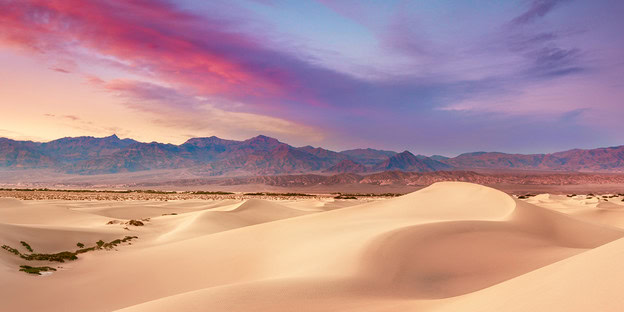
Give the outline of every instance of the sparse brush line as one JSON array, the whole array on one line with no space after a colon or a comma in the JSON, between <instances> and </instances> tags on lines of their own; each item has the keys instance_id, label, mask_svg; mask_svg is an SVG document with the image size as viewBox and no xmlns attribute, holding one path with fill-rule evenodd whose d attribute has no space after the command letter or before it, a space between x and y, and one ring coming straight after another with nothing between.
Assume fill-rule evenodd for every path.
<instances>
[{"instance_id":1,"label":"sparse brush line","mask_svg":"<svg viewBox=\"0 0 624 312\"><path fill-rule=\"evenodd\" d=\"M77 242L77 246L82 248L72 251L64 251L56 253L33 253L32 249L28 243L21 241L21 244L28 249L31 253L22 253L15 248L6 245L2 245L1 248L27 261L43 261L58 262L62 263L66 261L73 261L78 259L78 254L80 254L101 249L110 250L122 243L125 243L138 238L137 236L127 236L122 239L116 239L108 243L101 240L97 241L95 246L84 248L84 244ZM27 273L40 275L39 271L48 271L40 268L47 268L45 267L37 267L21 266L20 271L23 271Z\"/></svg>"},{"instance_id":2,"label":"sparse brush line","mask_svg":"<svg viewBox=\"0 0 624 312\"><path fill-rule=\"evenodd\" d=\"M303 193L279 193L261 192L257 192L255 193L245 193L242 195L247 196L268 196L289 197L307 197L316 196L314 195Z\"/></svg>"},{"instance_id":3,"label":"sparse brush line","mask_svg":"<svg viewBox=\"0 0 624 312\"><path fill-rule=\"evenodd\" d=\"M37 188L0 188L0 191L11 191L34 192L57 192L80 193L110 193L123 194L134 193L157 194L175 194L179 193L200 194L232 194L234 193L220 192L206 192L202 193L196 192L184 192L170 191L148 190L91 190L87 189L83 190L79 189L59 189Z\"/></svg>"}]
</instances>

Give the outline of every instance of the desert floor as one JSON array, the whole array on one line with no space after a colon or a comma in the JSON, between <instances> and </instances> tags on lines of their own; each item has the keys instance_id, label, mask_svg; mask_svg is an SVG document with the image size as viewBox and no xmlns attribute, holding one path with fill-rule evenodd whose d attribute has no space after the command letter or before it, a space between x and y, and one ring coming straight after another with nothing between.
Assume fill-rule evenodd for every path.
<instances>
[{"instance_id":1,"label":"desert floor","mask_svg":"<svg viewBox=\"0 0 624 312\"><path fill-rule=\"evenodd\" d=\"M568 196L543 194L520 199L489 187L459 182L443 182L400 197L384 199L338 200L332 198L184 200L155 201L151 200L21 200L13 198L0 198L0 245L7 246L0 250L0 311L431 311L624 311L624 253L624 197L614 194ZM60 262L26 259L50 256L76 255L79 259ZM39 275L19 271L21 265L54 268ZM83 247L84 253L73 254Z\"/></svg>"}]
</instances>

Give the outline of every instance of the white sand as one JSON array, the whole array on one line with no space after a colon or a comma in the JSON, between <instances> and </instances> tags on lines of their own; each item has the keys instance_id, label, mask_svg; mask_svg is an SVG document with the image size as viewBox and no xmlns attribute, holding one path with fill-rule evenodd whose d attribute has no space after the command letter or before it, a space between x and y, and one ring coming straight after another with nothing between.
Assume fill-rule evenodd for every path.
<instances>
[{"instance_id":1,"label":"white sand","mask_svg":"<svg viewBox=\"0 0 624 312\"><path fill-rule=\"evenodd\" d=\"M616 200L598 203L577 198L543 195L524 201L517 200L497 190L473 184L444 182L398 198L370 202L305 200L296 202L259 200L211 202L91 202L47 201L35 202L0 199L0 243L18 248L20 240L27 241L36 251L49 252L75 249L76 241L91 245L100 239L107 241L135 234L140 238L113 251L97 251L81 255L79 260L60 264L64 268L47 276L32 276L16 270L26 261L0 249L0 310L97 311L286 311L623 311L624 303L618 289L624 278L624 230L624 217ZM122 224L106 225L109 220L126 221L130 219L152 218L143 226L124 230Z\"/></svg>"}]
</instances>

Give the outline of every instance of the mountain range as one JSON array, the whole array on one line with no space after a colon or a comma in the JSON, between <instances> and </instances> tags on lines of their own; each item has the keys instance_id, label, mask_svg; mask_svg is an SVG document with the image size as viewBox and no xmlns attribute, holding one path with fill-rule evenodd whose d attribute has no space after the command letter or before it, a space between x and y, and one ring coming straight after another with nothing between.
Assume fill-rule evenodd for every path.
<instances>
[{"instance_id":1,"label":"mountain range","mask_svg":"<svg viewBox=\"0 0 624 312\"><path fill-rule=\"evenodd\" d=\"M180 145L167 144L154 142L144 143L129 139L121 139L114 135L105 138L83 137L69 137L47 142L17 141L0 137L0 168L19 169L48 168L71 174L101 174L143 171L157 169L189 169L196 173L211 176L271 175L312 173L325 174L352 173L371 173L388 171L423 172L482 169L495 170L530 170L596 172L624 172L624 146L592 149L578 149L548 154L510 154L495 152L479 152L462 154L452 158L436 155L430 157L412 154L408 151L398 152L370 149L356 149L337 152L313 146L295 147L263 135L241 141L221 139L217 137L193 138Z\"/></svg>"}]
</instances>

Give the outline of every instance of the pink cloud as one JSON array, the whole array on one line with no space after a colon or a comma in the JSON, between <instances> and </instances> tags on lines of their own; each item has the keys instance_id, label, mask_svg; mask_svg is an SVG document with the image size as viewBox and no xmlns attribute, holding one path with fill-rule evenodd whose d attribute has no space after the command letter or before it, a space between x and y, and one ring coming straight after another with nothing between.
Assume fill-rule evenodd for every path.
<instances>
[{"instance_id":1,"label":"pink cloud","mask_svg":"<svg viewBox=\"0 0 624 312\"><path fill-rule=\"evenodd\" d=\"M67 73L65 74L71 73L71 72L63 68L58 67L55 67L51 68L52 70L62 73Z\"/></svg>"},{"instance_id":2,"label":"pink cloud","mask_svg":"<svg viewBox=\"0 0 624 312\"><path fill-rule=\"evenodd\" d=\"M135 72L158 77L170 83L192 88L201 94L269 98L286 95L286 89L297 85L295 77L284 68L270 63L276 57L254 38L246 34L227 30L233 26L228 21L197 16L177 9L173 5L163 1L93 1L57 0L45 1L33 0L7 1L2 5L0 39L4 43L45 54L71 54L75 48L86 48L98 54L119 59Z\"/></svg>"}]
</instances>

